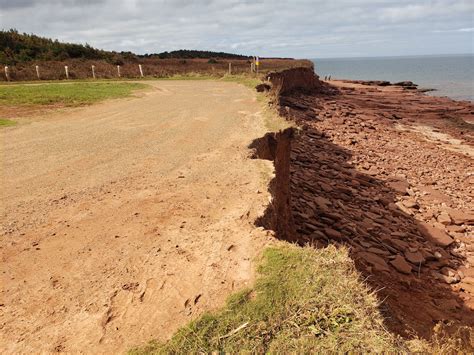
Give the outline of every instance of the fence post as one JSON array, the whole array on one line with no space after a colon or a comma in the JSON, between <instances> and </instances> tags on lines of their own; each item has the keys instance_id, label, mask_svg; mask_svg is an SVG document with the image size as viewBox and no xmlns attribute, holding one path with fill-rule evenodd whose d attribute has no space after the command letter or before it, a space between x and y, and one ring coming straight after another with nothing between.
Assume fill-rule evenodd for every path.
<instances>
[{"instance_id":1,"label":"fence post","mask_svg":"<svg viewBox=\"0 0 474 355\"><path fill-rule=\"evenodd\" d=\"M232 64L233 63L229 62L229 75L233 74L232 73Z\"/></svg>"},{"instance_id":2,"label":"fence post","mask_svg":"<svg viewBox=\"0 0 474 355\"><path fill-rule=\"evenodd\" d=\"M139 64L139 69L141 78L142 77L144 77L142 66L143 65Z\"/></svg>"},{"instance_id":3,"label":"fence post","mask_svg":"<svg viewBox=\"0 0 474 355\"><path fill-rule=\"evenodd\" d=\"M5 66L5 74L7 81L10 81L9 71L9 67L7 66Z\"/></svg>"},{"instance_id":4,"label":"fence post","mask_svg":"<svg viewBox=\"0 0 474 355\"><path fill-rule=\"evenodd\" d=\"M92 68L92 73L93 79L96 79L95 71L95 67L93 64L91 68Z\"/></svg>"},{"instance_id":5,"label":"fence post","mask_svg":"<svg viewBox=\"0 0 474 355\"><path fill-rule=\"evenodd\" d=\"M35 67L38 80L40 80L40 76L39 67L37 64Z\"/></svg>"},{"instance_id":6,"label":"fence post","mask_svg":"<svg viewBox=\"0 0 474 355\"><path fill-rule=\"evenodd\" d=\"M66 79L69 79L69 75L68 66L63 67L65 68L65 71Z\"/></svg>"},{"instance_id":7,"label":"fence post","mask_svg":"<svg viewBox=\"0 0 474 355\"><path fill-rule=\"evenodd\" d=\"M117 65L117 69L118 77L120 78L121 77L120 66L121 65Z\"/></svg>"}]
</instances>

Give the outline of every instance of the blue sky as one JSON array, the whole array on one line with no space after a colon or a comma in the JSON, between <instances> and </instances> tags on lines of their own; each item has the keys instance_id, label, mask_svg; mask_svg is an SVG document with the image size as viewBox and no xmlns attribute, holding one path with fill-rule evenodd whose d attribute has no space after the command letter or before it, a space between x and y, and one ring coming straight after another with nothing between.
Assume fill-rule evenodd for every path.
<instances>
[{"instance_id":1,"label":"blue sky","mask_svg":"<svg viewBox=\"0 0 474 355\"><path fill-rule=\"evenodd\" d=\"M33 33L71 42L88 43L96 47L111 50L129 50L139 53L168 51L178 49L200 49L233 52L252 55L316 58L329 57L353 57L469 53L474 52L474 0L326 0L295 0L291 1L267 0L99 0L0 0L0 27L4 29L15 28L22 32Z\"/></svg>"}]
</instances>

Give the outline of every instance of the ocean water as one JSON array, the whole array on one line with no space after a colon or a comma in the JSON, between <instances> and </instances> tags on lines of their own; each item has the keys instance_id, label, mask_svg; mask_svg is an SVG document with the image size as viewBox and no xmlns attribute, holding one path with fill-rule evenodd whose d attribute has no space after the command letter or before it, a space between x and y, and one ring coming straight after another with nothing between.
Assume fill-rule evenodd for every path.
<instances>
[{"instance_id":1,"label":"ocean water","mask_svg":"<svg viewBox=\"0 0 474 355\"><path fill-rule=\"evenodd\" d=\"M331 75L333 79L378 80L384 80L392 82L411 81L418 84L420 88L431 88L437 90L428 94L439 96L447 96L457 100L467 100L474 101L474 54L468 55L422 56L398 57L360 58L312 59L315 65L315 71L322 78L327 75Z\"/></svg>"}]
</instances>

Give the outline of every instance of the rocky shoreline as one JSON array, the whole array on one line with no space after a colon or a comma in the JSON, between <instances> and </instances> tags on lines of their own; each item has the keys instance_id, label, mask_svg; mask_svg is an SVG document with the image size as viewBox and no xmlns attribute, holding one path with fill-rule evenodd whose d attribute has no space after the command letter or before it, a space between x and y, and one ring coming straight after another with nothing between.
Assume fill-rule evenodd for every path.
<instances>
[{"instance_id":1,"label":"rocky shoreline","mask_svg":"<svg viewBox=\"0 0 474 355\"><path fill-rule=\"evenodd\" d=\"M461 325L474 326L474 130L469 122L473 121L474 107L472 103L425 95L411 85L388 85L384 82L320 81L317 77L304 79L300 72L294 84L278 85L276 102L282 115L295 122L301 128L292 141L290 165L290 206L292 211L293 235L291 239L318 247L331 243L348 246L358 268L382 300L381 309L391 330L405 336L416 334L428 338L437 322L449 322L453 327Z\"/></svg>"},{"instance_id":2,"label":"rocky shoreline","mask_svg":"<svg viewBox=\"0 0 474 355\"><path fill-rule=\"evenodd\" d=\"M362 80L342 80L343 83L355 84L359 84L367 86L377 86L382 87L391 86L400 87L406 90L418 90L422 92L433 91L435 91L435 89L418 89L418 85L414 83L411 81L405 81L394 83L389 82L391 81L369 80L368 81Z\"/></svg>"}]
</instances>

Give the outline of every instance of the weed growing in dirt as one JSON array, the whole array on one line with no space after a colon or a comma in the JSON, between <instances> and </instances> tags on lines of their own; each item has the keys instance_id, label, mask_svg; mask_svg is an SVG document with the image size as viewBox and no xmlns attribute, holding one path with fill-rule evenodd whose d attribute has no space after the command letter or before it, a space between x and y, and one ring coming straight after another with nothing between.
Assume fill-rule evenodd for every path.
<instances>
[{"instance_id":1,"label":"weed growing in dirt","mask_svg":"<svg viewBox=\"0 0 474 355\"><path fill-rule=\"evenodd\" d=\"M10 85L0 86L0 105L18 106L23 105L51 105L58 104L66 106L76 106L90 104L107 99L116 98L120 98L130 96L134 90L143 89L148 85L137 83L95 83L83 82L81 83L57 83L33 85Z\"/></svg>"},{"instance_id":2,"label":"weed growing in dirt","mask_svg":"<svg viewBox=\"0 0 474 355\"><path fill-rule=\"evenodd\" d=\"M7 119L4 119L0 118L0 127L6 127L16 125L17 122Z\"/></svg>"},{"instance_id":3,"label":"weed growing in dirt","mask_svg":"<svg viewBox=\"0 0 474 355\"><path fill-rule=\"evenodd\" d=\"M381 317L377 309L378 303L376 298L360 280L355 268L346 251L331 246L321 250L291 246L284 246L265 250L259 272L259 277L253 289L245 290L230 297L225 308L218 312L206 314L182 328L166 343L152 342L143 348L132 350L131 354L170 353L206 353L217 352L239 353L244 352L261 353L270 352L281 353L338 352L393 352L401 350L396 346L396 338L384 330Z\"/></svg>"}]
</instances>

